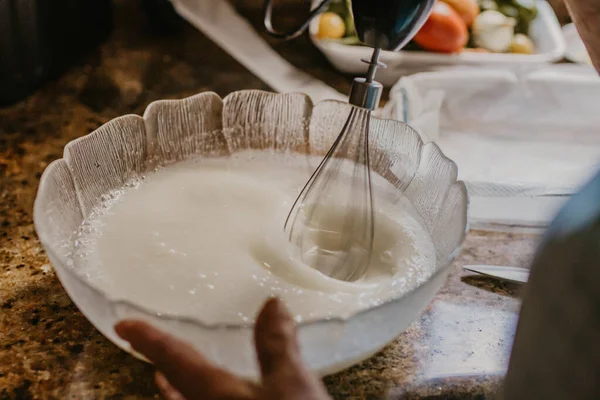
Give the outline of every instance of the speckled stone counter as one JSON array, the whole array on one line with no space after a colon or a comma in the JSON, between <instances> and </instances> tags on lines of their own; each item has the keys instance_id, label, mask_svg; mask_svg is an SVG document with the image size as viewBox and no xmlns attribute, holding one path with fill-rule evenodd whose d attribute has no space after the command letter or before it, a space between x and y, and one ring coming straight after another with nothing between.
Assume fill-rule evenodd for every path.
<instances>
[{"instance_id":1,"label":"speckled stone counter","mask_svg":"<svg viewBox=\"0 0 600 400\"><path fill-rule=\"evenodd\" d=\"M141 113L149 102L162 98L180 98L210 89L224 95L233 90L252 88L268 89L265 85L197 31L186 25L173 36L153 36L133 2L117 2L116 30L108 42L56 81L47 85L32 97L0 112L0 399L58 398L91 399L101 398L142 399L160 398L152 380L153 369L118 349L100 335L77 310L61 287L37 239L32 222L32 207L40 175L49 162L61 156L63 147L68 141L85 134L112 118L127 113ZM536 238L532 236L473 232L468 236L463 250L446 285L418 321L393 343L371 359L325 380L330 392L335 399L376 399L388 396L399 399L481 399L497 390L508 359L519 305L518 287L467 274L459 267L466 264L526 265L532 254ZM305 37L293 42L273 45L289 61L344 92L349 91L349 79L333 70ZM254 2L236 1L242 13L258 24L261 12Z\"/></svg>"}]
</instances>

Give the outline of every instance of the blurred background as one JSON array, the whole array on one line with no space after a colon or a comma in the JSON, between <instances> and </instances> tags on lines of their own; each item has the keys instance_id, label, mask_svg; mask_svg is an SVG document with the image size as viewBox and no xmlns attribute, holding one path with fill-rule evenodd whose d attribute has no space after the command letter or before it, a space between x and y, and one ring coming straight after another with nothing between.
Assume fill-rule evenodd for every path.
<instances>
[{"instance_id":1,"label":"blurred background","mask_svg":"<svg viewBox=\"0 0 600 400\"><path fill-rule=\"evenodd\" d=\"M135 0L127 1L91 0L84 2L69 0L56 0L51 3L34 0L5 0L0 5L0 106L9 106L34 93L48 82L54 82L75 65L82 66L89 81L78 87L83 103L97 107L132 106L152 99L152 91L157 90L168 96L172 94L182 97L208 88L225 95L224 85L228 87L237 79L235 89L265 87L245 74L231 59L235 54L227 55L178 14L169 0ZM435 65L514 64L542 61L550 62L563 61L564 49L548 38L556 24L535 1L499 0L453 0L449 2L462 15L467 15L469 37L466 51L477 52L462 60L450 60L447 55L436 57L436 50L462 52L460 23L451 19L433 20L433 29L447 37L446 42L429 39L413 40L405 49L417 54L397 59L397 67L392 61L392 71L383 72L388 85L401 76L397 69L410 67L411 72L428 69ZM267 37L262 22L262 0L236 0L229 2L283 58L343 93L347 93L349 79L340 74L357 74L363 66L355 55L357 42L345 0L334 1L330 7L331 14L313 24L310 35L306 34L290 42L280 42ZM498 22L490 18L473 21L476 15L468 16L470 4L478 1L480 11L494 9L516 20L515 33L521 34L511 48L503 49L502 39L484 34L473 34L473 22L485 28ZM309 2L305 0L275 0L276 25L281 29L291 29L308 16ZM532 55L530 61L485 58L486 54L499 49L503 52ZM561 0L551 0L550 4L556 13L558 24L569 24L568 14ZM197 16L202 18L224 0L200 1L206 5L196 8ZM225 28L236 21L222 15L222 21L215 20ZM189 7L194 1L175 1L182 7ZM189 69L184 73L177 73L174 69L183 67ZM452 44L458 37L458 47Z\"/></svg>"}]
</instances>

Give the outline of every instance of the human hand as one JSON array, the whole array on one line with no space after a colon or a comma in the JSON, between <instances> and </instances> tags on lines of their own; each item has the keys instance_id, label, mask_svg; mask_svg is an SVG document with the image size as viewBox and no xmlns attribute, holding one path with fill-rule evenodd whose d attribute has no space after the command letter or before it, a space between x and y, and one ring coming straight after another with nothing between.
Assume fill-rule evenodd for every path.
<instances>
[{"instance_id":1,"label":"human hand","mask_svg":"<svg viewBox=\"0 0 600 400\"><path fill-rule=\"evenodd\" d=\"M167 400L301 400L326 400L330 399L321 381L308 371L302 361L296 337L296 329L292 318L279 300L271 299L262 308L255 325L255 344L262 378L260 384L254 384L243 380L222 369L212 365L190 345L160 331L144 322L132 320L122 321L115 326L115 330L119 336L130 343L133 349L143 355L157 367L156 380L157 385Z\"/></svg>"}]
</instances>

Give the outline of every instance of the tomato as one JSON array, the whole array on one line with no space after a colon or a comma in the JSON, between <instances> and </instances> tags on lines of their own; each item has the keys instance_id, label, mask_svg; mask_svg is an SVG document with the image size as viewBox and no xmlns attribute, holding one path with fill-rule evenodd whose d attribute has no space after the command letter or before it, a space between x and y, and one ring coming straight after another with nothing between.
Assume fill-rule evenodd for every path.
<instances>
[{"instance_id":1,"label":"tomato","mask_svg":"<svg viewBox=\"0 0 600 400\"><path fill-rule=\"evenodd\" d=\"M430 16L418 33L414 36L414 41L424 49L437 52L451 53L458 52L466 46L469 36L467 26L464 21L456 11L444 2L438 1L433 7Z\"/></svg>"},{"instance_id":2,"label":"tomato","mask_svg":"<svg viewBox=\"0 0 600 400\"><path fill-rule=\"evenodd\" d=\"M467 26L470 27L477 16L480 12L480 8L476 0L441 0L455 10L461 17Z\"/></svg>"}]
</instances>

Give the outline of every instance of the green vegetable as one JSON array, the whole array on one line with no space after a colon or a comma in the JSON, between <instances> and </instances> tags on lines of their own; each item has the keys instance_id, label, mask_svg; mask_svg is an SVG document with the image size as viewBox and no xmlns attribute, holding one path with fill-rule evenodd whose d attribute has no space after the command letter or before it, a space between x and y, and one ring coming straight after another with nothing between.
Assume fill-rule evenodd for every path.
<instances>
[{"instance_id":1,"label":"green vegetable","mask_svg":"<svg viewBox=\"0 0 600 400\"><path fill-rule=\"evenodd\" d=\"M355 29L354 22L351 9L351 0L334 0L329 6L327 11L336 13L341 16L344 20L346 26L346 30L345 34L343 38L338 40L340 42L347 45L360 45L360 40L359 40Z\"/></svg>"},{"instance_id":2,"label":"green vegetable","mask_svg":"<svg viewBox=\"0 0 600 400\"><path fill-rule=\"evenodd\" d=\"M356 35L354 36L349 36L336 40L342 44L347 45L361 45L361 43L358 37Z\"/></svg>"},{"instance_id":3,"label":"green vegetable","mask_svg":"<svg viewBox=\"0 0 600 400\"><path fill-rule=\"evenodd\" d=\"M346 9L347 11L345 16L346 28L347 26L346 32L346 36L351 37L356 37L357 41L358 39L354 23L354 20L352 12L351 0L346 0Z\"/></svg>"},{"instance_id":4,"label":"green vegetable","mask_svg":"<svg viewBox=\"0 0 600 400\"><path fill-rule=\"evenodd\" d=\"M334 0L336 1L332 1L327 10L328 12L332 12L336 13L344 18L347 13L347 8L345 2L342 0Z\"/></svg>"},{"instance_id":5,"label":"green vegetable","mask_svg":"<svg viewBox=\"0 0 600 400\"><path fill-rule=\"evenodd\" d=\"M517 19L517 24L515 28L516 33L528 34L530 27L532 21L537 17L538 11L535 3L529 1L521 0L513 0L517 7L519 11L519 16Z\"/></svg>"}]
</instances>

